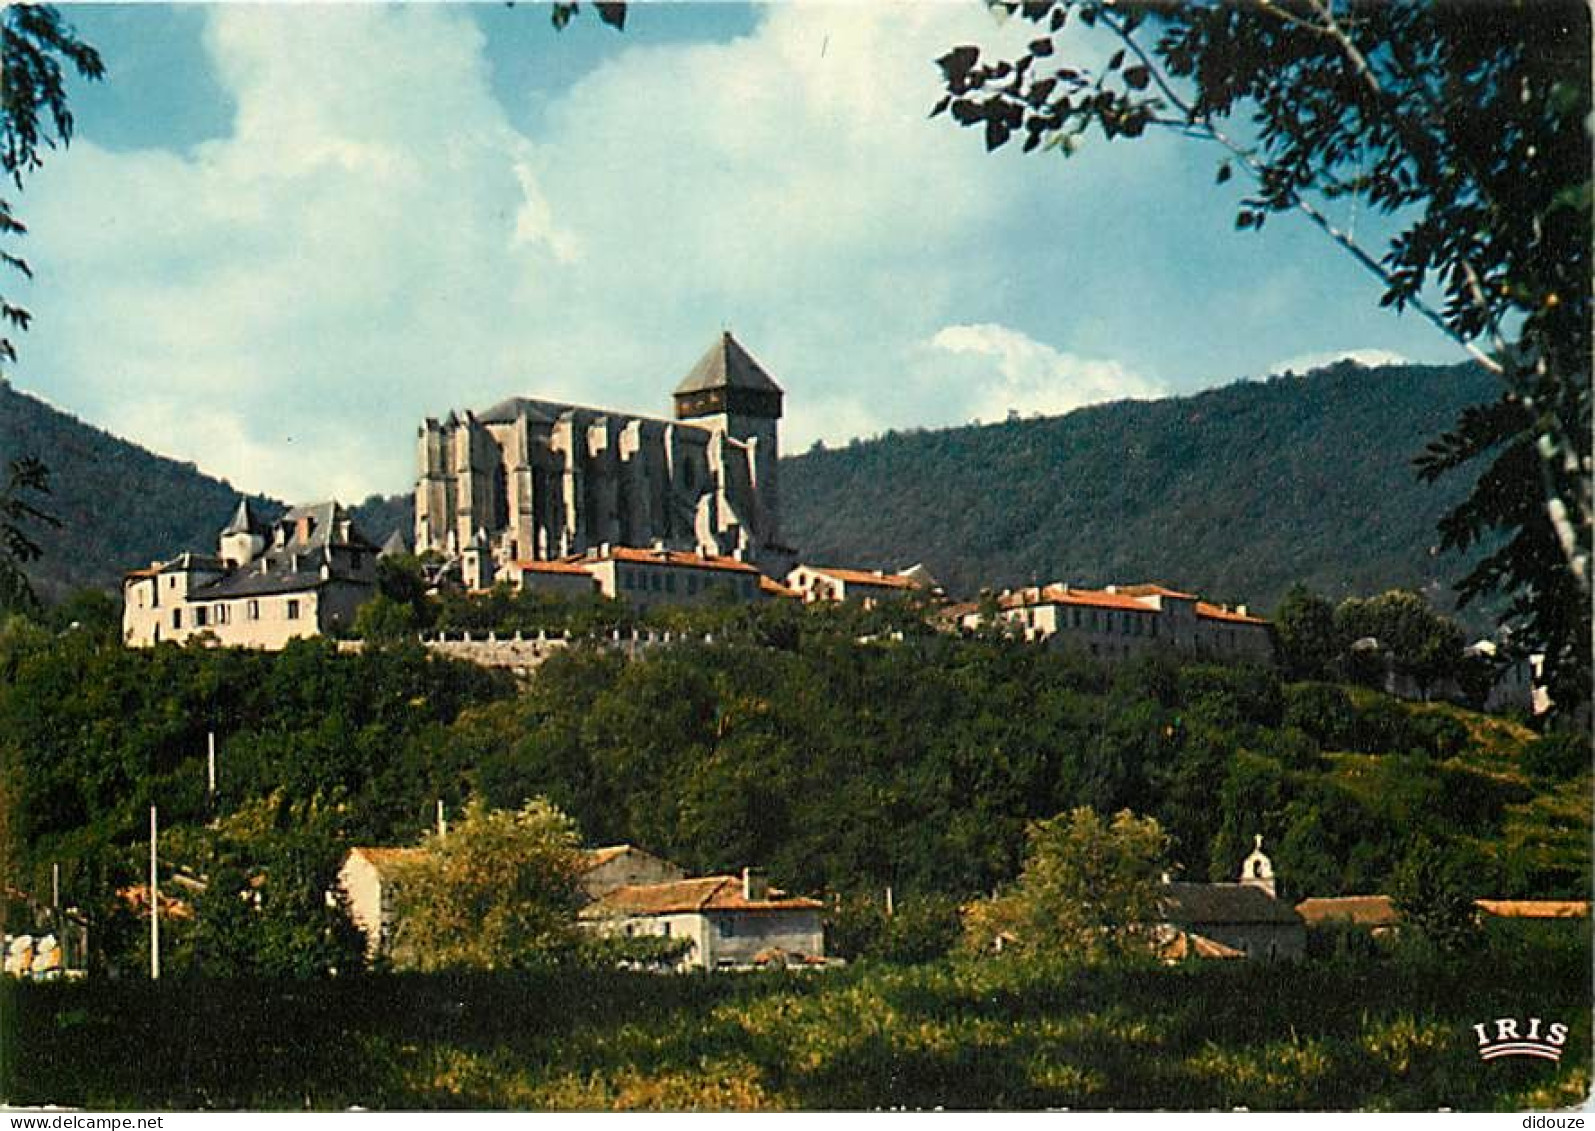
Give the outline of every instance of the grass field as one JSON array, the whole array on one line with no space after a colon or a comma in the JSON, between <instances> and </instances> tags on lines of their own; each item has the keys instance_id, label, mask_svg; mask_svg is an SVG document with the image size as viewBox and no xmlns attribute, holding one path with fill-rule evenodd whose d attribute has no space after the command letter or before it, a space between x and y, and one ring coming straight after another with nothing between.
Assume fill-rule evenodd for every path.
<instances>
[{"instance_id":1,"label":"grass field","mask_svg":"<svg viewBox=\"0 0 1595 1131\"><path fill-rule=\"evenodd\" d=\"M96 1109L261 1109L424 1108L597 1110L924 1109L1515 1109L1566 1107L1580 1102L1591 1086L1591 953L1587 928L1497 925L1486 949L1465 959L1377 956L1284 966L1231 962L1173 968L1072 969L994 960L752 976L667 976L582 969L509 975L387 976L287 985L192 981L8 985L3 992L3 1096L14 1104L54 1103ZM1561 1061L1477 1058L1473 1023L1506 1016L1565 1021L1572 1029Z\"/></svg>"}]
</instances>

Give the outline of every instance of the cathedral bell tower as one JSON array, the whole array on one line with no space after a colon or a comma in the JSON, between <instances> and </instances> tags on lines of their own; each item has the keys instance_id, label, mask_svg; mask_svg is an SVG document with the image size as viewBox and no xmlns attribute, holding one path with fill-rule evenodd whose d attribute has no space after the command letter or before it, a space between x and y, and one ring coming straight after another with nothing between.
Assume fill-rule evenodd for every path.
<instances>
[{"instance_id":1,"label":"cathedral bell tower","mask_svg":"<svg viewBox=\"0 0 1595 1131\"><path fill-rule=\"evenodd\" d=\"M783 389L727 330L684 378L674 392L675 419L708 428L749 447L752 457L749 461L760 518L759 538L767 545L779 545L778 422L782 414Z\"/></svg>"}]
</instances>

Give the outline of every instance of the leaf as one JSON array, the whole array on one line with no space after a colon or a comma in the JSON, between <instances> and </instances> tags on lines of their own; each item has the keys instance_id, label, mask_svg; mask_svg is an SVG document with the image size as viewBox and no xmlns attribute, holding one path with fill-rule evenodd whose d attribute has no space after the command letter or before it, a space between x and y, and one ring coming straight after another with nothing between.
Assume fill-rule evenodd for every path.
<instances>
[{"instance_id":1,"label":"leaf","mask_svg":"<svg viewBox=\"0 0 1595 1131\"><path fill-rule=\"evenodd\" d=\"M1047 37L1042 37L1033 41L1027 46L1031 55L1037 57L1046 57L1053 54L1054 46L1051 39Z\"/></svg>"},{"instance_id":2,"label":"leaf","mask_svg":"<svg viewBox=\"0 0 1595 1131\"><path fill-rule=\"evenodd\" d=\"M1223 184L1229 181L1232 176L1232 168L1230 162L1226 161L1219 164L1216 175L1215 183L1219 184Z\"/></svg>"},{"instance_id":3,"label":"leaf","mask_svg":"<svg viewBox=\"0 0 1595 1131\"><path fill-rule=\"evenodd\" d=\"M1125 57L1125 50L1121 48L1114 53L1110 58L1107 65L1109 70L1118 70L1121 66Z\"/></svg>"},{"instance_id":4,"label":"leaf","mask_svg":"<svg viewBox=\"0 0 1595 1131\"><path fill-rule=\"evenodd\" d=\"M987 121L985 140L987 151L992 151L1001 146L1008 140L1011 131L1008 125L995 116L990 116Z\"/></svg>"},{"instance_id":5,"label":"leaf","mask_svg":"<svg viewBox=\"0 0 1595 1131\"><path fill-rule=\"evenodd\" d=\"M979 58L979 48L972 45L961 45L936 60L948 82L964 78Z\"/></svg>"},{"instance_id":6,"label":"leaf","mask_svg":"<svg viewBox=\"0 0 1595 1131\"><path fill-rule=\"evenodd\" d=\"M595 4L600 20L604 23L623 32L627 14L628 4L623 2L601 2Z\"/></svg>"},{"instance_id":7,"label":"leaf","mask_svg":"<svg viewBox=\"0 0 1595 1131\"><path fill-rule=\"evenodd\" d=\"M1150 71L1146 66L1137 65L1125 70L1123 76L1127 84L1134 89L1140 90L1146 88L1150 80Z\"/></svg>"},{"instance_id":8,"label":"leaf","mask_svg":"<svg viewBox=\"0 0 1595 1131\"><path fill-rule=\"evenodd\" d=\"M946 111L951 102L951 95L946 95L939 100L935 105L929 116L932 118L936 117Z\"/></svg>"}]
</instances>

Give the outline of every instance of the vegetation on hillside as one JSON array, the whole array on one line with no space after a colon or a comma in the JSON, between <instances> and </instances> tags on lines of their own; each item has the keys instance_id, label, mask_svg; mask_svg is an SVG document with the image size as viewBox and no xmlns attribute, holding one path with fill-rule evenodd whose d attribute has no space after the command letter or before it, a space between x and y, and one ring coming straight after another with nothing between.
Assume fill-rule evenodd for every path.
<instances>
[{"instance_id":1,"label":"vegetation on hillside","mask_svg":"<svg viewBox=\"0 0 1595 1131\"><path fill-rule=\"evenodd\" d=\"M1431 486L1417 482L1409 461L1462 407L1490 393L1490 378L1472 368L1394 367L1367 369L1347 363L1312 374L1241 383L1187 397L1096 406L1058 417L927 432L893 433L836 450L815 449L782 464L785 526L807 560L899 567L919 560L955 591L1056 580L1096 584L1160 579L1215 599L1273 606L1296 580L1335 599L1397 587L1419 590L1444 607L1460 562L1435 558L1436 522L1469 488L1462 477Z\"/></svg>"},{"instance_id":2,"label":"vegetation on hillside","mask_svg":"<svg viewBox=\"0 0 1595 1131\"><path fill-rule=\"evenodd\" d=\"M1589 888L1589 765L1521 728L1444 705L1409 706L1370 691L1320 683L1285 684L1271 671L1153 660L1112 668L1001 637L950 637L910 623L860 644L870 614L781 604L704 612L724 626L714 643L672 643L631 659L603 648L577 647L548 661L529 684L429 655L413 642L343 655L331 641L299 641L277 654L189 646L125 650L105 622L49 627L13 618L0 632L0 789L9 799L17 887L39 893L59 862L68 899L88 910L108 961L137 963L138 935L115 891L139 879L148 804L161 806L164 859L196 875L223 867L250 876L297 877L307 891L325 883L349 844L413 844L432 823L438 799L455 813L471 798L506 811L543 796L574 820L586 843L635 842L700 874L760 864L785 888L835 898L841 933L907 953L915 948L885 936L857 900L893 886L900 901L965 901L1017 876L1028 824L1080 806L1155 816L1189 878L1231 878L1257 832L1266 836L1288 897L1386 890L1420 836L1467 872L1478 896L1579 896ZM217 736L219 790L205 794L206 731Z\"/></svg>"}]
</instances>

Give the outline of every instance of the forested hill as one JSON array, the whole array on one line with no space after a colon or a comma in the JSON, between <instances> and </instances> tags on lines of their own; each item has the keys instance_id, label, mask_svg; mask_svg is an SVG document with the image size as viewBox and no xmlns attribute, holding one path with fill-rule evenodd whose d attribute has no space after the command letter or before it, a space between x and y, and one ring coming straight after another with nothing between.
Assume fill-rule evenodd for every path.
<instances>
[{"instance_id":1,"label":"forested hill","mask_svg":"<svg viewBox=\"0 0 1595 1131\"><path fill-rule=\"evenodd\" d=\"M218 533L235 511L241 492L226 480L209 476L192 464L157 455L16 389L0 379L0 475L11 458L32 455L44 460L50 474L50 494L32 501L61 522L57 528L31 522L26 528L45 553L26 569L38 596L49 603L82 586L118 590L123 572L187 551L214 552ZM375 495L353 508L361 530L380 544L394 528L411 526L408 495L383 499ZM264 516L274 516L286 508L282 501L250 494Z\"/></svg>"},{"instance_id":2,"label":"forested hill","mask_svg":"<svg viewBox=\"0 0 1595 1131\"><path fill-rule=\"evenodd\" d=\"M43 459L50 472L51 494L32 501L61 522L58 528L32 524L27 529L44 550L43 558L27 568L38 596L49 601L83 585L117 590L122 572L187 549L214 552L217 534L237 504L240 492L225 481L201 473L193 464L161 457L17 390L0 379L0 461L31 455ZM257 498L271 512L281 504Z\"/></svg>"},{"instance_id":3,"label":"forested hill","mask_svg":"<svg viewBox=\"0 0 1595 1131\"><path fill-rule=\"evenodd\" d=\"M1055 580L1097 583L1155 580L1269 608L1298 579L1333 598L1400 586L1426 588L1439 603L1449 604L1449 585L1465 571L1455 554L1435 555L1437 519L1472 486L1466 473L1432 485L1417 482L1411 462L1429 440L1453 424L1462 406L1494 399L1498 392L1489 376L1473 366L1365 368L1347 363L1304 376L1243 382L1188 397L1092 406L1067 415L937 431L894 433L837 450L815 450L782 463L785 532L807 560L894 568L922 560L953 591Z\"/></svg>"}]
</instances>

